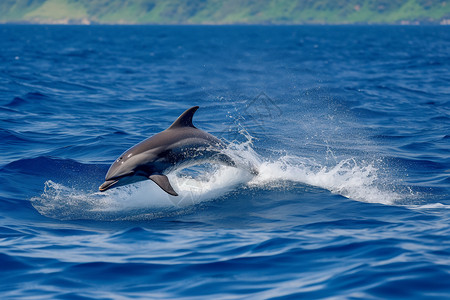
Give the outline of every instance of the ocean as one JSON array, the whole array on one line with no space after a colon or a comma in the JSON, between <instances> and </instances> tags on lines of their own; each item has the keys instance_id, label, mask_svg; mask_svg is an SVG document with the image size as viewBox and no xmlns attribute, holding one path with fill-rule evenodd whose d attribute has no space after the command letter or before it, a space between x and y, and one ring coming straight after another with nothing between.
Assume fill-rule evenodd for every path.
<instances>
[{"instance_id":1,"label":"ocean","mask_svg":"<svg viewBox=\"0 0 450 300\"><path fill-rule=\"evenodd\" d=\"M78 26L0 25L0 85L0 298L7 299L449 299L450 295L450 27L440 26ZM254 175L245 168L207 163L167 174L179 197L169 196L149 180L100 193L98 189L110 165L125 150L168 127L185 110L196 105L200 107L194 116L194 125L224 141L228 152L259 170Z\"/></svg>"}]
</instances>

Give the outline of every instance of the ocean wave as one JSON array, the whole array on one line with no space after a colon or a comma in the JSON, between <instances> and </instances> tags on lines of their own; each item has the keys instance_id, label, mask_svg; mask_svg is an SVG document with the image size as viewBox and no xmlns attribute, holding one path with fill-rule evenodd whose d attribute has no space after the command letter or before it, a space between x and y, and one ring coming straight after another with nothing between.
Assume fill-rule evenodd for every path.
<instances>
[{"instance_id":1,"label":"ocean wave","mask_svg":"<svg viewBox=\"0 0 450 300\"><path fill-rule=\"evenodd\" d=\"M167 194L150 181L146 181L114 189L101 193L68 186L51 180L45 181L44 193L31 199L32 204L42 215L58 219L130 220L154 219L182 213L192 212L197 205L223 197L231 192L238 193L242 189L277 189L281 187L288 189L295 189L296 184L315 186L350 199L364 202L391 205L397 204L407 196L411 197L413 193L409 189L407 194L398 192L394 186L387 184L387 180L380 177L374 161L359 161L355 158L344 159L330 166L325 166L311 160L295 156L283 155L274 160L265 159L258 155L252 147L252 140L248 137L248 141L242 143L232 142L225 152L237 162L237 167L212 165L206 164L189 169L181 170L168 174L169 180L180 196L175 197ZM66 161L82 171L88 167L70 161Z\"/></svg>"}]
</instances>

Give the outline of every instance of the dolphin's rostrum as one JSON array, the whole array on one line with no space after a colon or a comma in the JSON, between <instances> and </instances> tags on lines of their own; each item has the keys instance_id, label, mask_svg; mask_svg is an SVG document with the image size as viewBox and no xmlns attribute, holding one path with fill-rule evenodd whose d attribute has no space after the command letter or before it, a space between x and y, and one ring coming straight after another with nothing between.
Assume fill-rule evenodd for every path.
<instances>
[{"instance_id":1,"label":"dolphin's rostrum","mask_svg":"<svg viewBox=\"0 0 450 300\"><path fill-rule=\"evenodd\" d=\"M171 185L166 175L168 173L174 169L199 164L206 162L215 162L235 166L235 164L231 158L221 151L226 147L221 141L212 135L196 128L192 122L193 115L199 107L195 106L182 113L178 118L169 128L137 144L122 154L111 166L106 174L105 181L98 189L103 192L111 188L125 185L149 179L156 183L159 187L169 194L174 196L178 195Z\"/></svg>"}]
</instances>

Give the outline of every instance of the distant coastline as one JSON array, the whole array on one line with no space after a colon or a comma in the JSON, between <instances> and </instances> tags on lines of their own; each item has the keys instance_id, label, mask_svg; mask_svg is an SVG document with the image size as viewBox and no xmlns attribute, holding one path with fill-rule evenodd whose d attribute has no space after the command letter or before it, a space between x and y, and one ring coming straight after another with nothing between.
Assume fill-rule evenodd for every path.
<instances>
[{"instance_id":1,"label":"distant coastline","mask_svg":"<svg viewBox=\"0 0 450 300\"><path fill-rule=\"evenodd\" d=\"M245 0L193 0L189 1L171 0L138 0L132 1L114 0L6 0L0 3L0 23L7 24L38 24L89 25L93 24L124 25L142 25L146 24L161 25L272 25L324 25L377 24L410 25L433 24L450 25L450 0L308 0L261 0L257 1Z\"/></svg>"}]
</instances>

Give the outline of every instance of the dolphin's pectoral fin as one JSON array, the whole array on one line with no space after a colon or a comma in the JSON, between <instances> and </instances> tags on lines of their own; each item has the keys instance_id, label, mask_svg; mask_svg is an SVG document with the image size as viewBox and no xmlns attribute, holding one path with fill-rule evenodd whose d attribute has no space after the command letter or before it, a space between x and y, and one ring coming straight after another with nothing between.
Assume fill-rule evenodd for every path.
<instances>
[{"instance_id":1,"label":"dolphin's pectoral fin","mask_svg":"<svg viewBox=\"0 0 450 300\"><path fill-rule=\"evenodd\" d=\"M148 178L154 182L162 189L169 194L173 196L177 196L179 195L175 192L168 179L167 177L168 176L155 174L148 177Z\"/></svg>"}]
</instances>

